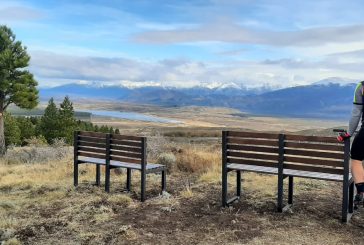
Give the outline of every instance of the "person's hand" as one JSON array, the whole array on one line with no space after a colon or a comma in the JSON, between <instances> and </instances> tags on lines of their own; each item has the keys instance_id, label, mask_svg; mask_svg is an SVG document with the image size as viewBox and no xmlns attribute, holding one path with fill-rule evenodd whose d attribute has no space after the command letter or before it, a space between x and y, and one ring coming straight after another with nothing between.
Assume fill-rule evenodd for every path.
<instances>
[{"instance_id":1,"label":"person's hand","mask_svg":"<svg viewBox=\"0 0 364 245\"><path fill-rule=\"evenodd\" d=\"M345 132L340 132L337 137L337 139L339 142L343 142L347 139L351 137L351 135L349 133Z\"/></svg>"}]
</instances>

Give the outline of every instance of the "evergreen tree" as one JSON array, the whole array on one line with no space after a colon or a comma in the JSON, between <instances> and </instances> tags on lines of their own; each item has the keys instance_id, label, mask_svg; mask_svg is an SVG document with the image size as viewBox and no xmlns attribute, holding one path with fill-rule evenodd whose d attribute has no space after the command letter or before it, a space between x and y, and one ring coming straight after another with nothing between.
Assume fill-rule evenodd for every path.
<instances>
[{"instance_id":1,"label":"evergreen tree","mask_svg":"<svg viewBox=\"0 0 364 245\"><path fill-rule=\"evenodd\" d=\"M53 140L62 136L60 129L60 119L59 110L58 110L56 105L54 102L53 98L51 98L48 103L48 105L45 110L44 115L42 116L39 128L41 135L43 135L46 139L48 143L52 143Z\"/></svg>"},{"instance_id":2,"label":"evergreen tree","mask_svg":"<svg viewBox=\"0 0 364 245\"><path fill-rule=\"evenodd\" d=\"M120 132L119 128L116 128L115 130L115 134L119 134L120 136Z\"/></svg>"},{"instance_id":3,"label":"evergreen tree","mask_svg":"<svg viewBox=\"0 0 364 245\"><path fill-rule=\"evenodd\" d=\"M13 103L14 104L21 108L31 109L38 105L38 96L37 83L34 79L32 74L28 70L24 69L29 66L30 57L27 53L26 47L23 47L21 42L16 40L16 38L11 29L3 25L0 25L0 156L4 155L6 150L4 130L4 113L9 105Z\"/></svg>"},{"instance_id":4,"label":"evergreen tree","mask_svg":"<svg viewBox=\"0 0 364 245\"><path fill-rule=\"evenodd\" d=\"M69 145L73 142L73 130L74 132L76 126L76 122L74 116L74 110L73 105L68 96L66 96L63 101L60 105L59 113L60 121L60 127L61 137L63 137Z\"/></svg>"},{"instance_id":5,"label":"evergreen tree","mask_svg":"<svg viewBox=\"0 0 364 245\"><path fill-rule=\"evenodd\" d=\"M5 129L4 135L5 137L6 146L13 145L20 145L21 143L21 131L18 126L17 120L8 113L5 113L4 123Z\"/></svg>"},{"instance_id":6,"label":"evergreen tree","mask_svg":"<svg viewBox=\"0 0 364 245\"><path fill-rule=\"evenodd\" d=\"M26 139L29 139L35 136L36 136L36 127L33 123L31 119L32 118L22 117L18 117L17 119L16 117L17 123L21 133L20 136L21 144L24 144Z\"/></svg>"}]
</instances>

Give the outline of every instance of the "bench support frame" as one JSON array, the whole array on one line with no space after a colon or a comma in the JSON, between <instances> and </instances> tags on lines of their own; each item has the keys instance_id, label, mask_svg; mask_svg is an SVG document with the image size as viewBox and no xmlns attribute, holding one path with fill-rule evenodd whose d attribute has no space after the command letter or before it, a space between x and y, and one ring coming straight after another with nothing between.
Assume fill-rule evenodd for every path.
<instances>
[{"instance_id":1,"label":"bench support frame","mask_svg":"<svg viewBox=\"0 0 364 245\"><path fill-rule=\"evenodd\" d=\"M122 166L117 166L110 163L111 145L110 147L111 138L111 134L106 134L106 144L105 151L106 149L105 159L105 163L97 163L89 162L96 165L96 174L95 178L97 187L101 185L101 165L105 165L105 191L109 193L110 191L110 175L111 169L118 168L126 168L127 170L126 190L129 192L131 191L131 182L132 172L133 168L130 168ZM148 173L161 173L161 188L162 192L166 190L166 170L164 166L156 168L147 169L147 151L146 138L142 136L141 168L140 170L138 169L141 173L140 195L140 199L143 203L146 199L146 177ZM78 139L79 131L75 131L74 134L74 186L77 187L79 183L78 182L78 165L88 163L86 162L78 160Z\"/></svg>"},{"instance_id":2,"label":"bench support frame","mask_svg":"<svg viewBox=\"0 0 364 245\"><path fill-rule=\"evenodd\" d=\"M222 135L222 206L227 207L232 203L240 199L241 195L241 172L246 170L229 169L227 161L227 142L228 132L223 130ZM311 178L304 176L296 176L284 174L285 146L285 134L279 134L279 149L278 170L278 174L277 203L277 212L284 212L290 208L293 204L294 181L294 177L300 177ZM343 178L341 182L343 183L342 194L342 209L341 220L344 224L349 221L353 213L354 189L354 183L352 178L349 179L350 153L350 141L346 140L344 143L344 161ZM236 171L236 195L229 199L228 198L228 173L231 171ZM284 196L284 179L288 177L288 196L287 205L284 206L283 202ZM324 179L322 180L339 181L332 179ZM267 174L269 172L261 172Z\"/></svg>"}]
</instances>

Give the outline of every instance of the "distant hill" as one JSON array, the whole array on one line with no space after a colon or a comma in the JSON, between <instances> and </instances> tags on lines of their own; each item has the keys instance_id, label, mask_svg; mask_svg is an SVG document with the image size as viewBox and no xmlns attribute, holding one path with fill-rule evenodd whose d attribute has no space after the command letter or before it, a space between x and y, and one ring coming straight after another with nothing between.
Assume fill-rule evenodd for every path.
<instances>
[{"instance_id":1,"label":"distant hill","mask_svg":"<svg viewBox=\"0 0 364 245\"><path fill-rule=\"evenodd\" d=\"M46 100L51 97L62 98L67 94L73 99L87 98L96 99L104 99L144 104L151 104L163 106L187 106L191 105L202 106L221 106L235 108L249 113L256 114L278 116L285 116L315 118L348 118L350 114L353 94L356 84L348 80L341 82L336 78L331 79L327 79L305 86L299 86L275 90L270 88L250 89L234 85L210 88L201 86L189 88L182 88L155 86L138 87L132 88L120 86L102 86L75 84L70 84L53 88L45 89L40 90L41 99Z\"/></svg>"}]
</instances>

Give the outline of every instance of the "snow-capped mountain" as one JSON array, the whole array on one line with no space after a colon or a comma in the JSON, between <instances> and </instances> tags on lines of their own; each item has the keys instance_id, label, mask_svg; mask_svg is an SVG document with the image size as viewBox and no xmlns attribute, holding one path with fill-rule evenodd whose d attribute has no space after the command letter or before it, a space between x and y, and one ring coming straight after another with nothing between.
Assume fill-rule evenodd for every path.
<instances>
[{"instance_id":1,"label":"snow-capped mountain","mask_svg":"<svg viewBox=\"0 0 364 245\"><path fill-rule=\"evenodd\" d=\"M352 100L356 82L350 79L328 78L306 86L298 86L275 90L267 85L259 88L250 89L239 84L231 83L225 84L221 83L205 84L202 83L193 87L180 87L164 86L160 84L150 82L145 84L147 86L133 86L133 84L123 83L117 84L104 84L101 86L96 83L86 83L70 84L52 88L40 89L40 93L41 99L47 100L51 97L62 99L66 94L70 96L73 101L81 98L102 99L143 104L151 104L165 106L186 106L190 105L205 106L218 106L229 107L256 114L304 117L342 118L350 115Z\"/></svg>"}]
</instances>

